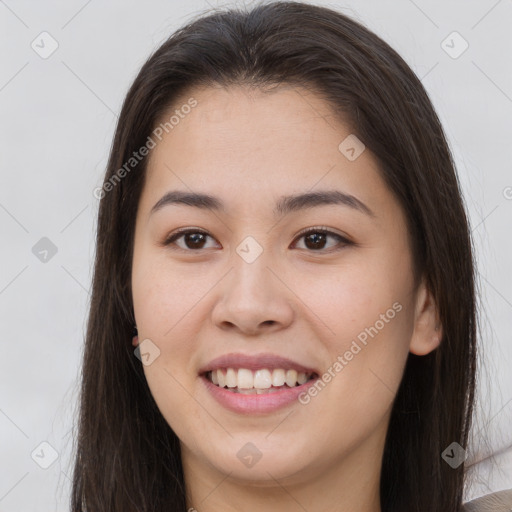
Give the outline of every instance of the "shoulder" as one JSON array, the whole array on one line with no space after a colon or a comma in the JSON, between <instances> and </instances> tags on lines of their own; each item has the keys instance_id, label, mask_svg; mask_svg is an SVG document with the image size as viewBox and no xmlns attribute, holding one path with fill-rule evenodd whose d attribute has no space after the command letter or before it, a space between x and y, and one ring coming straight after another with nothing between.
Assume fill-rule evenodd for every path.
<instances>
[{"instance_id":1,"label":"shoulder","mask_svg":"<svg viewBox=\"0 0 512 512\"><path fill-rule=\"evenodd\" d=\"M461 512L508 512L512 511L512 489L491 493L466 503L462 506Z\"/></svg>"}]
</instances>

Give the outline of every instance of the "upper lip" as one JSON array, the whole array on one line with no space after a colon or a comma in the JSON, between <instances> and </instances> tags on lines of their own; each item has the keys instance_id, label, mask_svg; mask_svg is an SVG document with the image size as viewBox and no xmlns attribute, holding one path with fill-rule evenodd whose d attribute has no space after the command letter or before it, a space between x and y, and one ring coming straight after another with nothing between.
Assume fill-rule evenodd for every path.
<instances>
[{"instance_id":1,"label":"upper lip","mask_svg":"<svg viewBox=\"0 0 512 512\"><path fill-rule=\"evenodd\" d=\"M199 375L207 372L221 368L243 368L252 370L267 369L271 370L274 369L293 369L299 372L310 373L314 373L318 374L317 370L299 363L291 359L270 353L265 353L254 355L250 355L238 353L232 353L219 356L208 363L199 370Z\"/></svg>"}]
</instances>

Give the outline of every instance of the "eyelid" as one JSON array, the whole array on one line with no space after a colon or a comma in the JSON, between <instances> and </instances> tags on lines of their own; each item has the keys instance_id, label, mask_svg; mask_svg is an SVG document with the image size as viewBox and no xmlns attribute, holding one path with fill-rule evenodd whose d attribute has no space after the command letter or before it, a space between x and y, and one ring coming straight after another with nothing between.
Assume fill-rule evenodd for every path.
<instances>
[{"instance_id":1,"label":"eyelid","mask_svg":"<svg viewBox=\"0 0 512 512\"><path fill-rule=\"evenodd\" d=\"M347 243L352 243L347 236L343 235L326 226L318 225L317 226L313 226L305 228L298 233L295 238L296 239L302 236L311 232L321 232L327 234L334 235L345 241Z\"/></svg>"}]
</instances>

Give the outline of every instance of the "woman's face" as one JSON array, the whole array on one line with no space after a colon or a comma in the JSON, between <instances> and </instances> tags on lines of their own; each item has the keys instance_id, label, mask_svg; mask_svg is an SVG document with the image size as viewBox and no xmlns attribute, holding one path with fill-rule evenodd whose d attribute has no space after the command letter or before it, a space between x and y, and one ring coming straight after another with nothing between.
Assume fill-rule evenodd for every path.
<instances>
[{"instance_id":1,"label":"woman's face","mask_svg":"<svg viewBox=\"0 0 512 512\"><path fill-rule=\"evenodd\" d=\"M182 109L179 118L151 151L145 184L137 213L132 278L134 308L146 378L160 411L180 439L185 471L203 472L218 482L220 472L237 479L274 485L274 480L299 483L335 471L353 475L354 468L379 470L390 411L409 351L422 355L436 348L438 341L433 304L423 285L414 288L411 254L403 211L382 179L375 159L334 115L320 98L302 89L281 87L268 93L237 87L228 88L197 88L178 102L166 120L193 96L198 105ZM153 209L168 193L176 194ZM193 195L208 195L203 201ZM191 196L180 201L178 194ZM185 228L190 234L176 234Z\"/></svg>"}]
</instances>

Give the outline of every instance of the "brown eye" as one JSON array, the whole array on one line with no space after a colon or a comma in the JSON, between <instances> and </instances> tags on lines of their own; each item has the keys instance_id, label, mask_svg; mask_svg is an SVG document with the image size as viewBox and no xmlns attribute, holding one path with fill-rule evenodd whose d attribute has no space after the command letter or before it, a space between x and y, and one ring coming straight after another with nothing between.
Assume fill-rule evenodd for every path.
<instances>
[{"instance_id":1,"label":"brown eye","mask_svg":"<svg viewBox=\"0 0 512 512\"><path fill-rule=\"evenodd\" d=\"M324 228L313 228L301 233L297 240L304 239L305 249L318 252L324 250L329 239L334 239L338 242L327 247L327 252L334 247L334 250L350 244L350 241L342 236L332 232Z\"/></svg>"},{"instance_id":2,"label":"brown eye","mask_svg":"<svg viewBox=\"0 0 512 512\"><path fill-rule=\"evenodd\" d=\"M207 235L203 233L187 233L183 235L185 244L188 248L198 249L203 247L205 243Z\"/></svg>"},{"instance_id":3,"label":"brown eye","mask_svg":"<svg viewBox=\"0 0 512 512\"><path fill-rule=\"evenodd\" d=\"M338 250L348 245L353 244L348 239L325 228L310 228L299 235L296 240L304 239L304 247L297 247L312 252L329 252L332 250ZM207 247L208 239L214 239L206 232L195 229L184 229L170 235L163 243L164 247L174 245L180 250L185 251L198 251L212 247ZM335 241L329 245L329 240ZM293 245L296 247L297 243ZM177 243L179 239L180 243Z\"/></svg>"},{"instance_id":4,"label":"brown eye","mask_svg":"<svg viewBox=\"0 0 512 512\"><path fill-rule=\"evenodd\" d=\"M320 249L324 248L326 242L327 236L325 233L320 233L316 232L310 234L305 237L305 244L308 249Z\"/></svg>"},{"instance_id":5,"label":"brown eye","mask_svg":"<svg viewBox=\"0 0 512 512\"><path fill-rule=\"evenodd\" d=\"M185 250L200 250L205 248L205 245L208 238L211 238L210 235L205 232L196 230L188 229L190 230L184 230L173 234L168 238L165 241L163 245L168 246L174 244L178 246L178 248ZM176 241L182 239L184 246L176 243Z\"/></svg>"}]
</instances>

